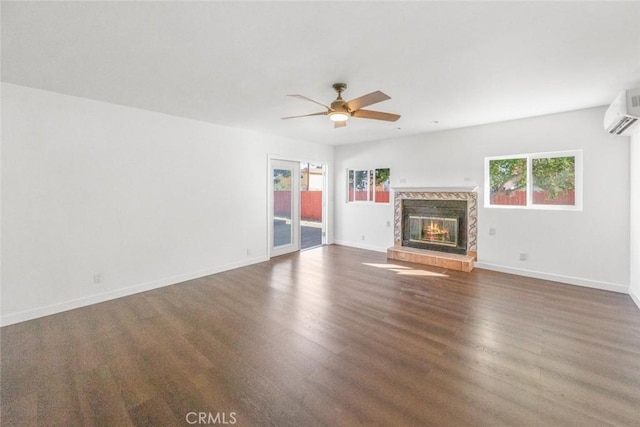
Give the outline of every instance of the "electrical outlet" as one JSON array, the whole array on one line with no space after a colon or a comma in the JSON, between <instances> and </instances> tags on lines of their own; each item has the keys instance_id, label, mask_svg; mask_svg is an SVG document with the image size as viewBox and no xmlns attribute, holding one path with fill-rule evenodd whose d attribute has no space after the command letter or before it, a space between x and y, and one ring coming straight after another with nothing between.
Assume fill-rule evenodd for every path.
<instances>
[{"instance_id":1,"label":"electrical outlet","mask_svg":"<svg viewBox=\"0 0 640 427\"><path fill-rule=\"evenodd\" d=\"M248 255L248 256L252 255L252 252L250 248L247 248L246 251L246 255Z\"/></svg>"},{"instance_id":2,"label":"electrical outlet","mask_svg":"<svg viewBox=\"0 0 640 427\"><path fill-rule=\"evenodd\" d=\"M365 240L365 235L361 235L361 240L365 241L363 240Z\"/></svg>"},{"instance_id":3,"label":"electrical outlet","mask_svg":"<svg viewBox=\"0 0 640 427\"><path fill-rule=\"evenodd\" d=\"M390 221L386 221L386 227L391 227L391 222Z\"/></svg>"},{"instance_id":4,"label":"electrical outlet","mask_svg":"<svg viewBox=\"0 0 640 427\"><path fill-rule=\"evenodd\" d=\"M489 231L489 235L491 235L492 236L496 234L496 232L495 228L490 228Z\"/></svg>"},{"instance_id":5,"label":"electrical outlet","mask_svg":"<svg viewBox=\"0 0 640 427\"><path fill-rule=\"evenodd\" d=\"M93 283L96 284L101 284L102 282L102 273L95 273L93 276Z\"/></svg>"},{"instance_id":6,"label":"electrical outlet","mask_svg":"<svg viewBox=\"0 0 640 427\"><path fill-rule=\"evenodd\" d=\"M527 261L528 259L528 254L526 253L520 253L519 256L519 260L522 261Z\"/></svg>"}]
</instances>

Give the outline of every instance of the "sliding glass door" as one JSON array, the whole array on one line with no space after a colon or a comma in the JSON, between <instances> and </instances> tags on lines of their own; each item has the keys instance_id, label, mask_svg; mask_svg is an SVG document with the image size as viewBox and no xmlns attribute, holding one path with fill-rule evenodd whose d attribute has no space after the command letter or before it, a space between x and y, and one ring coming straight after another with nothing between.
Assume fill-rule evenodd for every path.
<instances>
[{"instance_id":1,"label":"sliding glass door","mask_svg":"<svg viewBox=\"0 0 640 427\"><path fill-rule=\"evenodd\" d=\"M324 219L325 193L324 189L325 185L325 169L323 165L306 162L300 164L301 171L300 178L300 202L301 208L300 213L301 221L300 225L301 241L301 250L309 249L323 245L325 238L325 223Z\"/></svg>"},{"instance_id":2,"label":"sliding glass door","mask_svg":"<svg viewBox=\"0 0 640 427\"><path fill-rule=\"evenodd\" d=\"M270 168L271 172L270 195L271 202L270 217L271 226L270 241L270 256L276 256L300 250L300 163L278 160L272 160Z\"/></svg>"}]
</instances>

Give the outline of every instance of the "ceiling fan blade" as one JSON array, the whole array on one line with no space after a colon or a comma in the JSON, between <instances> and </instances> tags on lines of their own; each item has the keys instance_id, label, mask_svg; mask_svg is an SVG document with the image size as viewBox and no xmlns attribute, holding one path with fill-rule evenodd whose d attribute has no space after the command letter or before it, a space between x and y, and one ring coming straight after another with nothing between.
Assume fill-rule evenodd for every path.
<instances>
[{"instance_id":1,"label":"ceiling fan blade","mask_svg":"<svg viewBox=\"0 0 640 427\"><path fill-rule=\"evenodd\" d=\"M334 122L334 128L346 127L347 123L346 120L344 121L338 121Z\"/></svg>"},{"instance_id":2,"label":"ceiling fan blade","mask_svg":"<svg viewBox=\"0 0 640 427\"><path fill-rule=\"evenodd\" d=\"M347 106L351 111L355 111L367 106L386 100L391 99L389 96L380 91L376 91L366 95L353 99L347 102Z\"/></svg>"},{"instance_id":3,"label":"ceiling fan blade","mask_svg":"<svg viewBox=\"0 0 640 427\"><path fill-rule=\"evenodd\" d=\"M289 119L305 117L314 116L326 115L329 113L327 112L318 112L320 113L315 113L303 115L294 116L284 117L280 118L284 120L286 119Z\"/></svg>"},{"instance_id":4,"label":"ceiling fan blade","mask_svg":"<svg viewBox=\"0 0 640 427\"><path fill-rule=\"evenodd\" d=\"M401 116L397 114L381 112L369 110L357 110L352 113L353 118L354 117L381 120L394 122L398 120Z\"/></svg>"},{"instance_id":5,"label":"ceiling fan blade","mask_svg":"<svg viewBox=\"0 0 640 427\"><path fill-rule=\"evenodd\" d=\"M328 109L328 110L331 108L319 102L305 96L297 94L290 94L286 96L288 96L293 97L304 100L312 102L322 106Z\"/></svg>"}]
</instances>

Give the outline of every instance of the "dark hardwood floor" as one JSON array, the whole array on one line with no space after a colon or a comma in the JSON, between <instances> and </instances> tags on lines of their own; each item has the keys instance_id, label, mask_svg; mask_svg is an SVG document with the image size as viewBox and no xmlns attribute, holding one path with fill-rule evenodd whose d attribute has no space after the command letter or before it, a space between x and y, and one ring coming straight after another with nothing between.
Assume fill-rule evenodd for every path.
<instances>
[{"instance_id":1,"label":"dark hardwood floor","mask_svg":"<svg viewBox=\"0 0 640 427\"><path fill-rule=\"evenodd\" d=\"M251 426L351 426L355 425L416 426L565 426L640 425L640 311L627 295L571 286L483 270L462 273L386 260L385 254L338 246L330 246L96 305L6 327L1 329L1 386L2 426L148 426L221 424Z\"/></svg>"}]
</instances>

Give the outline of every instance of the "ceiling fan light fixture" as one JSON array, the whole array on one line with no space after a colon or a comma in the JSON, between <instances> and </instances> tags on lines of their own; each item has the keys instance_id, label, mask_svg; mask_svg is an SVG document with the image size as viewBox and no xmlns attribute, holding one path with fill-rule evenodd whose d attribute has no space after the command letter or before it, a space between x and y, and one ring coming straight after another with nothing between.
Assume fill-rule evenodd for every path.
<instances>
[{"instance_id":1,"label":"ceiling fan light fixture","mask_svg":"<svg viewBox=\"0 0 640 427\"><path fill-rule=\"evenodd\" d=\"M339 96L328 106L305 96L297 94L287 95L289 96L312 102L326 108L321 112L303 115L284 117L281 119L288 119L312 116L327 115L334 124L334 128L341 128L346 126L346 122L350 117L380 120L394 122L400 118L401 115L377 111L363 109L364 107L390 99L389 96L380 91L377 91L346 101L341 97L342 93L348 86L344 83L335 83L333 86Z\"/></svg>"},{"instance_id":2,"label":"ceiling fan light fixture","mask_svg":"<svg viewBox=\"0 0 640 427\"><path fill-rule=\"evenodd\" d=\"M345 112L335 111L328 114L331 121L338 122L340 122L345 121L349 119L350 115Z\"/></svg>"}]
</instances>

